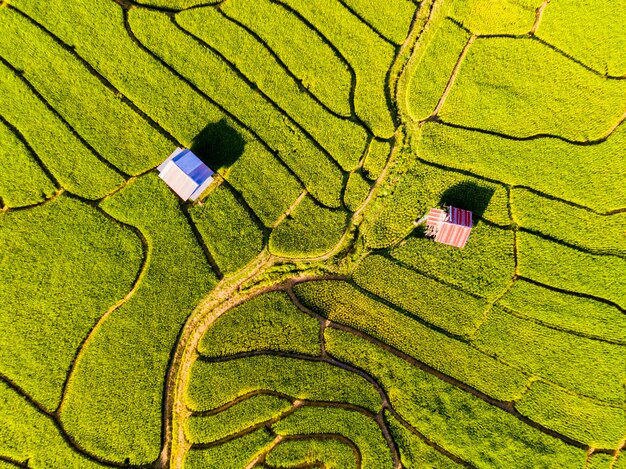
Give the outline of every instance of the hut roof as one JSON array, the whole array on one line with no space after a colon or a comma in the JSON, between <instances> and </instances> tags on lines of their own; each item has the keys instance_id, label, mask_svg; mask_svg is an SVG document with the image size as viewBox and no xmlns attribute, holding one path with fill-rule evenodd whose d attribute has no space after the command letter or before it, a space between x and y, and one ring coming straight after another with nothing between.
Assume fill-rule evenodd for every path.
<instances>
[{"instance_id":1,"label":"hut roof","mask_svg":"<svg viewBox=\"0 0 626 469\"><path fill-rule=\"evenodd\" d=\"M471 227L464 226L447 222L443 222L435 237L435 241L444 244L460 248L464 247L471 233Z\"/></svg>"},{"instance_id":2,"label":"hut roof","mask_svg":"<svg viewBox=\"0 0 626 469\"><path fill-rule=\"evenodd\" d=\"M165 181L172 190L184 200L195 200L211 182L214 172L199 159L194 153L187 149L178 148L156 169L160 172L159 177Z\"/></svg>"}]
</instances>

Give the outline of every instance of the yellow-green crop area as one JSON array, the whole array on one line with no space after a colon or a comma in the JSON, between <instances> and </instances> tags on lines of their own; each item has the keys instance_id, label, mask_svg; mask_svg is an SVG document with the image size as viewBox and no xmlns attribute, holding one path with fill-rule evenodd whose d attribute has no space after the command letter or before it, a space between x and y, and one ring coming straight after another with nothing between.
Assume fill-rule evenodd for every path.
<instances>
[{"instance_id":1,"label":"yellow-green crop area","mask_svg":"<svg viewBox=\"0 0 626 469\"><path fill-rule=\"evenodd\" d=\"M626 9L623 0L0 0L0 468L65 469L132 467L146 469L455 469L626 469ZM156 168L177 147L189 148L216 172L214 180L196 202L182 201L158 176ZM474 226L464 250L428 240L420 221L430 208L445 204L473 211Z\"/></svg>"}]
</instances>

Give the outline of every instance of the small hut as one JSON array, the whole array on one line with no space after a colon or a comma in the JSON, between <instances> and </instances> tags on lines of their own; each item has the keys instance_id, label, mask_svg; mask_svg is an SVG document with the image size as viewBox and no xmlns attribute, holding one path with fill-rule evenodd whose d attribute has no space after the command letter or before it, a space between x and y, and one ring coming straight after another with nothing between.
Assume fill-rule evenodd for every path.
<instances>
[{"instance_id":1,"label":"small hut","mask_svg":"<svg viewBox=\"0 0 626 469\"><path fill-rule=\"evenodd\" d=\"M434 208L430 210L426 218L426 236L433 237L436 242L461 248L465 246L470 235L473 223L471 211L449 206L447 210L443 209Z\"/></svg>"},{"instance_id":2,"label":"small hut","mask_svg":"<svg viewBox=\"0 0 626 469\"><path fill-rule=\"evenodd\" d=\"M157 167L159 173L159 177L180 197L184 200L190 200L195 201L213 180L213 176L214 172L207 166L192 152L188 149L177 148L162 164Z\"/></svg>"}]
</instances>

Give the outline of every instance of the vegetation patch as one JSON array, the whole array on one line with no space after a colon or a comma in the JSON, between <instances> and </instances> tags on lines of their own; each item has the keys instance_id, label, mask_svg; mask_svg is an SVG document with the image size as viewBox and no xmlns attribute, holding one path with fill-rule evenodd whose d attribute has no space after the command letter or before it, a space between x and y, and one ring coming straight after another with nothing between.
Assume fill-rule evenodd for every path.
<instances>
[{"instance_id":1,"label":"vegetation patch","mask_svg":"<svg viewBox=\"0 0 626 469\"><path fill-rule=\"evenodd\" d=\"M39 165L33 154L8 126L0 121L0 141L3 145L0 149L0 167L4 168L0 176L0 199L5 207L17 207L37 204L52 196L56 189L54 184Z\"/></svg>"},{"instance_id":2,"label":"vegetation patch","mask_svg":"<svg viewBox=\"0 0 626 469\"><path fill-rule=\"evenodd\" d=\"M329 209L316 204L314 200L306 196L295 209L278 226L271 234L269 241L269 251L278 256L302 258L321 256L329 251L339 242L346 227L347 214L343 211Z\"/></svg>"},{"instance_id":3,"label":"vegetation patch","mask_svg":"<svg viewBox=\"0 0 626 469\"><path fill-rule=\"evenodd\" d=\"M362 169L365 176L369 179L373 181L379 178L383 171L391 151L391 147L390 142L372 139L365 158Z\"/></svg>"},{"instance_id":4,"label":"vegetation patch","mask_svg":"<svg viewBox=\"0 0 626 469\"><path fill-rule=\"evenodd\" d=\"M304 465L309 465L323 463L325 469L357 469L356 456L353 448L343 441L331 437L317 439L313 438L284 440L269 453L266 458L266 463L279 467L300 467Z\"/></svg>"},{"instance_id":5,"label":"vegetation patch","mask_svg":"<svg viewBox=\"0 0 626 469\"><path fill-rule=\"evenodd\" d=\"M381 383L390 399L392 407L419 432L431 441L475 467L486 468L498 467L505 468L519 465L530 468L540 466L580 467L585 457L584 452L527 425L512 415L479 398L411 365L374 344L348 333L329 328L326 333L328 351L339 359L365 370Z\"/></svg>"},{"instance_id":6,"label":"vegetation patch","mask_svg":"<svg viewBox=\"0 0 626 469\"><path fill-rule=\"evenodd\" d=\"M142 243L132 231L109 219L95 208L73 198L62 195L56 199L26 211L9 212L0 216L0 236L3 246L0 262L0 358L2 372L21 387L49 412L53 412L59 404L66 377L81 343L94 325L105 312L131 290L142 263Z\"/></svg>"},{"instance_id":7,"label":"vegetation patch","mask_svg":"<svg viewBox=\"0 0 626 469\"><path fill-rule=\"evenodd\" d=\"M256 355L236 360L212 362L200 361L195 362L192 369L192 376L187 393L187 404L190 409L196 411L206 411L214 409L246 394L262 390L282 393L297 399L305 399L314 401L343 402L363 407L377 413L381 406L381 398L375 388L365 379L336 366L323 362L267 355Z\"/></svg>"},{"instance_id":8,"label":"vegetation patch","mask_svg":"<svg viewBox=\"0 0 626 469\"><path fill-rule=\"evenodd\" d=\"M510 400L520 396L527 384L527 377L521 372L496 360L460 341L425 326L411 318L364 295L347 283L338 281L318 281L298 284L293 290L304 303L332 321L352 327L369 335L424 363L497 399Z\"/></svg>"},{"instance_id":9,"label":"vegetation patch","mask_svg":"<svg viewBox=\"0 0 626 469\"><path fill-rule=\"evenodd\" d=\"M207 357L216 357L246 352L269 350L305 354L314 356L320 353L319 321L305 314L295 307L286 293L278 292L271 292L251 299L221 316L215 321L203 336L198 346L199 353ZM239 338L233 342L233 337Z\"/></svg>"},{"instance_id":10,"label":"vegetation patch","mask_svg":"<svg viewBox=\"0 0 626 469\"><path fill-rule=\"evenodd\" d=\"M403 43L408 34L409 30L417 5L410 0L393 0L389 1L383 0L344 0L344 3L350 8L370 26L389 40L399 45Z\"/></svg>"},{"instance_id":11,"label":"vegetation patch","mask_svg":"<svg viewBox=\"0 0 626 469\"><path fill-rule=\"evenodd\" d=\"M543 0L457 0L452 3L450 16L476 35L495 35L499 34L522 35L531 31L536 19L536 9L542 4Z\"/></svg>"},{"instance_id":12,"label":"vegetation patch","mask_svg":"<svg viewBox=\"0 0 626 469\"><path fill-rule=\"evenodd\" d=\"M285 436L315 434L338 434L346 437L356 445L361 455L362 467L375 468L387 468L392 467L391 453L379 427L374 420L363 414L356 411L332 407L315 407L305 406L272 426L272 430L278 434Z\"/></svg>"},{"instance_id":13,"label":"vegetation patch","mask_svg":"<svg viewBox=\"0 0 626 469\"><path fill-rule=\"evenodd\" d=\"M150 174L137 179L103 202L102 207L113 217L138 228L145 236L148 246L148 263L133 296L98 325L77 360L61 410L61 421L68 432L80 445L91 453L109 461L122 462L128 458L134 464L148 464L158 457L161 445L163 386L172 351L183 323L201 298L217 283L216 276L210 268L173 193L156 175Z\"/></svg>"},{"instance_id":14,"label":"vegetation patch","mask_svg":"<svg viewBox=\"0 0 626 469\"><path fill-rule=\"evenodd\" d=\"M293 407L291 401L271 395L261 394L252 397L225 409L221 412L209 415L196 414L189 417L186 423L185 435L191 444L205 444L220 440L271 419L276 418Z\"/></svg>"},{"instance_id":15,"label":"vegetation patch","mask_svg":"<svg viewBox=\"0 0 626 469\"><path fill-rule=\"evenodd\" d=\"M189 211L192 219L201 235L203 241L223 273L235 272L249 262L261 252L264 242L264 234L245 209L225 185L220 185L203 200L202 205L194 205Z\"/></svg>"}]
</instances>

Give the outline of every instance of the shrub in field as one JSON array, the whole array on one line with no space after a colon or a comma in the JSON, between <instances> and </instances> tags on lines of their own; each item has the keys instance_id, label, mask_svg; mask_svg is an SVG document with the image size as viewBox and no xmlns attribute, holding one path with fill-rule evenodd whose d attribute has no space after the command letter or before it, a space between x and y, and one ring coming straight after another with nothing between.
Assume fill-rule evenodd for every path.
<instances>
[{"instance_id":1,"label":"shrub in field","mask_svg":"<svg viewBox=\"0 0 626 469\"><path fill-rule=\"evenodd\" d=\"M626 368L624 364L624 346L610 344L557 330L551 329L527 320L517 318L495 307L472 342L477 348L526 373L541 377L581 394L615 405L621 405L626 395L622 383L626 377Z\"/></svg>"},{"instance_id":2,"label":"shrub in field","mask_svg":"<svg viewBox=\"0 0 626 469\"><path fill-rule=\"evenodd\" d=\"M373 139L370 143L368 151L363 164L363 172L366 177L371 180L374 181L382 174L391 150L389 142Z\"/></svg>"},{"instance_id":3,"label":"shrub in field","mask_svg":"<svg viewBox=\"0 0 626 469\"><path fill-rule=\"evenodd\" d=\"M409 29L416 9L416 4L410 0L393 0L389 1L383 0L344 0L345 5L349 7L369 25L380 34L396 44L401 45L409 33Z\"/></svg>"},{"instance_id":4,"label":"shrub in field","mask_svg":"<svg viewBox=\"0 0 626 469\"><path fill-rule=\"evenodd\" d=\"M346 443L331 436L321 439L298 439L284 440L269 453L266 458L266 463L276 467L299 467L316 464L323 461L323 465L325 469L357 469L356 456L354 450Z\"/></svg>"},{"instance_id":5,"label":"shrub in field","mask_svg":"<svg viewBox=\"0 0 626 469\"><path fill-rule=\"evenodd\" d=\"M446 88L448 81L459 58L470 37L469 33L450 20L445 18L440 24L423 50L414 60L411 76L409 80L408 100L410 116L415 120L420 120L429 117L435 109Z\"/></svg>"},{"instance_id":6,"label":"shrub in field","mask_svg":"<svg viewBox=\"0 0 626 469\"><path fill-rule=\"evenodd\" d=\"M537 32L538 37L557 47L566 54L592 68L601 74L616 76L623 76L626 72L626 40L621 25L626 24L626 11L621 4L613 2L606 2L599 0L587 0L583 2L572 0L561 0L546 7Z\"/></svg>"},{"instance_id":7,"label":"shrub in field","mask_svg":"<svg viewBox=\"0 0 626 469\"><path fill-rule=\"evenodd\" d=\"M193 205L189 210L192 219L202 237L203 241L223 273L236 272L261 252L264 241L264 235L246 210L237 200L230 189L221 184L204 199L202 204Z\"/></svg>"},{"instance_id":8,"label":"shrub in field","mask_svg":"<svg viewBox=\"0 0 626 469\"><path fill-rule=\"evenodd\" d=\"M535 381L529 391L515 406L520 412L535 422L594 448L616 449L626 432L626 411L622 408L612 407L567 391L561 388L542 381Z\"/></svg>"},{"instance_id":9,"label":"shrub in field","mask_svg":"<svg viewBox=\"0 0 626 469\"><path fill-rule=\"evenodd\" d=\"M220 7L221 11L231 18L244 25L258 35L261 39L280 59L297 78L302 86L310 91L326 106L336 113L348 117L351 113L350 104L351 76L349 68L319 33L279 4L264 0L252 3L248 0L238 0L224 3ZM189 15L195 15L192 11L179 14L178 18L182 21Z\"/></svg>"},{"instance_id":10,"label":"shrub in field","mask_svg":"<svg viewBox=\"0 0 626 469\"><path fill-rule=\"evenodd\" d=\"M626 270L626 260L620 257L597 255L579 251L531 234L521 233L518 236L518 265L520 275L527 277L554 287L603 298L614 302L622 308L626 308L626 278L623 274Z\"/></svg>"},{"instance_id":11,"label":"shrub in field","mask_svg":"<svg viewBox=\"0 0 626 469\"><path fill-rule=\"evenodd\" d=\"M362 467L373 468L389 468L393 467L390 450L384 438L380 428L373 419L357 411L331 407L315 407L305 406L272 426L272 430L279 435L287 436L313 434L338 434L347 438L357 446L361 455L361 461Z\"/></svg>"},{"instance_id":12,"label":"shrub in field","mask_svg":"<svg viewBox=\"0 0 626 469\"><path fill-rule=\"evenodd\" d=\"M357 114L377 137L390 138L394 131L394 124L389 110L385 93L387 74L394 57L395 48L378 36L347 9L338 2L312 2L305 0L281 0L276 3L284 4L295 10L308 21L335 46L341 55L350 63L356 75L354 102Z\"/></svg>"},{"instance_id":13,"label":"shrub in field","mask_svg":"<svg viewBox=\"0 0 626 469\"><path fill-rule=\"evenodd\" d=\"M371 189L370 183L364 178L360 172L356 172L351 174L348 180L343 198L346 206L352 212L356 211L365 201Z\"/></svg>"},{"instance_id":14,"label":"shrub in field","mask_svg":"<svg viewBox=\"0 0 626 469\"><path fill-rule=\"evenodd\" d=\"M185 469L240 469L245 467L259 454L270 447L270 444L274 438L267 428L262 428L236 439L218 445L200 449L192 449L187 453L184 464Z\"/></svg>"},{"instance_id":15,"label":"shrub in field","mask_svg":"<svg viewBox=\"0 0 626 469\"><path fill-rule=\"evenodd\" d=\"M352 277L357 284L375 295L388 301L431 324L455 334L462 335L468 335L480 325L487 308L486 302L481 300L399 265L393 261L381 256L374 255L365 258L353 273Z\"/></svg>"},{"instance_id":16,"label":"shrub in field","mask_svg":"<svg viewBox=\"0 0 626 469\"><path fill-rule=\"evenodd\" d=\"M289 75L268 49L252 35L236 24L230 21L214 8L192 9L182 15L177 16L177 23L187 31L200 39L223 55L225 59L236 66L238 71L303 127L346 170L355 169L366 143L367 135L364 128L354 122L332 114L301 89L302 85ZM247 11L261 21L257 5L269 7L266 16L272 17L274 9L288 15L280 6L263 1L249 0L238 0L227 4L229 8ZM221 77L226 73L217 71L217 75ZM330 82L333 76L325 78Z\"/></svg>"},{"instance_id":17,"label":"shrub in field","mask_svg":"<svg viewBox=\"0 0 626 469\"><path fill-rule=\"evenodd\" d=\"M520 315L563 330L594 338L620 342L626 345L626 317L618 308L595 300L564 293L556 292L519 279L504 296L499 300L498 304L514 311L516 315Z\"/></svg>"},{"instance_id":18,"label":"shrub in field","mask_svg":"<svg viewBox=\"0 0 626 469\"><path fill-rule=\"evenodd\" d=\"M52 37L19 14L7 8L0 10L0 20L5 26L0 44L0 51L5 59L18 69L33 86L69 123L104 158L126 173L137 174L156 166L172 144L136 112L107 89L86 67L54 41Z\"/></svg>"},{"instance_id":19,"label":"shrub in field","mask_svg":"<svg viewBox=\"0 0 626 469\"><path fill-rule=\"evenodd\" d=\"M77 453L67 442L49 417L38 411L22 396L3 381L0 381L0 445L2 456L15 461L28 461L28 467L46 468L55 467L71 469L86 469L107 467ZM7 464L7 469L13 469L20 466Z\"/></svg>"},{"instance_id":20,"label":"shrub in field","mask_svg":"<svg viewBox=\"0 0 626 469\"><path fill-rule=\"evenodd\" d=\"M515 270L514 249L514 236L513 232L479 222L473 228L467 245L462 249L440 244L422 236L412 236L391 251L393 257L419 271L457 286L470 293L492 299L501 294L510 283Z\"/></svg>"},{"instance_id":21,"label":"shrub in field","mask_svg":"<svg viewBox=\"0 0 626 469\"><path fill-rule=\"evenodd\" d=\"M333 162L299 129L264 97L249 86L213 52L196 41L173 24L167 16L161 13L147 10L131 10L130 25L140 41L205 93L210 96L252 128L273 148L277 150L285 162L300 177L307 188L324 204L330 206L338 206L341 189L342 174L338 166ZM191 56L195 57L192 63L186 59ZM207 75L220 78L207 80ZM168 37L168 41L162 41L165 33Z\"/></svg>"},{"instance_id":22,"label":"shrub in field","mask_svg":"<svg viewBox=\"0 0 626 469\"><path fill-rule=\"evenodd\" d=\"M0 104L4 118L19 130L45 165L63 187L73 193L89 199L98 199L116 189L123 181L122 177L103 163L80 142L54 113L48 109L18 76L4 64L0 63Z\"/></svg>"},{"instance_id":23,"label":"shrub in field","mask_svg":"<svg viewBox=\"0 0 626 469\"><path fill-rule=\"evenodd\" d=\"M390 431L392 437L398 448L403 468L408 469L436 468L439 469L453 469L463 467L446 456L439 452L405 427L388 411L385 411L385 421Z\"/></svg>"},{"instance_id":24,"label":"shrub in field","mask_svg":"<svg viewBox=\"0 0 626 469\"><path fill-rule=\"evenodd\" d=\"M293 290L304 303L332 321L352 327L369 335L444 373L477 389L497 399L510 400L520 396L527 385L527 378L523 373L484 354L465 343L454 339L425 326L403 314L369 298L345 282L335 281L317 281L298 284Z\"/></svg>"},{"instance_id":25,"label":"shrub in field","mask_svg":"<svg viewBox=\"0 0 626 469\"><path fill-rule=\"evenodd\" d=\"M373 376L385 389L394 410L430 441L435 443L477 468L544 467L579 467L585 459L584 452L538 430L526 424L512 415L469 393L439 379L435 376L425 372L366 340L345 332L327 328L325 334L329 353L341 360L360 368Z\"/></svg>"},{"instance_id":26,"label":"shrub in field","mask_svg":"<svg viewBox=\"0 0 626 469\"><path fill-rule=\"evenodd\" d=\"M0 218L0 238L3 246L0 262L0 368L3 374L16 383L49 412L53 412L59 404L66 377L79 346L99 318L131 289L141 264L141 242L131 231L108 219L96 209L75 199L63 196L32 209L5 213Z\"/></svg>"},{"instance_id":27,"label":"shrub in field","mask_svg":"<svg viewBox=\"0 0 626 469\"><path fill-rule=\"evenodd\" d=\"M187 390L187 406L194 411L205 411L214 409L250 392L264 390L279 392L298 399L334 402L344 402L363 407L376 413L381 407L381 398L375 388L365 379L336 366L323 362L267 355L258 355L234 360L216 362L196 361L193 366L190 384Z\"/></svg>"},{"instance_id":28,"label":"shrub in field","mask_svg":"<svg viewBox=\"0 0 626 469\"><path fill-rule=\"evenodd\" d=\"M525 189L517 188L511 190L512 198L511 202L513 218L522 227L533 231L537 231L556 239L593 251L622 255L626 254L626 237L622 234L626 221L626 213L619 213L609 216L603 216L565 203L540 196ZM623 194L626 202L626 190L622 190Z\"/></svg>"},{"instance_id":29,"label":"shrub in field","mask_svg":"<svg viewBox=\"0 0 626 469\"><path fill-rule=\"evenodd\" d=\"M314 356L320 353L319 321L300 311L292 302L286 293L280 292L271 292L253 298L229 311L217 319L205 333L198 346L198 352L204 356L211 357L216 357L244 352L270 350L305 354ZM236 342L231 339L237 337Z\"/></svg>"},{"instance_id":30,"label":"shrub in field","mask_svg":"<svg viewBox=\"0 0 626 469\"><path fill-rule=\"evenodd\" d=\"M275 255L287 257L313 257L323 255L334 247L340 240L346 226L347 214L343 211L329 209L321 206L307 196L291 213L288 217L283 220L271 234L269 240L269 250Z\"/></svg>"},{"instance_id":31,"label":"shrub in field","mask_svg":"<svg viewBox=\"0 0 626 469\"><path fill-rule=\"evenodd\" d=\"M53 195L56 189L54 184L47 176L31 152L17 136L4 123L0 122L0 166L3 170L0 174L0 198L4 206L11 207L19 207L39 203Z\"/></svg>"},{"instance_id":32,"label":"shrub in field","mask_svg":"<svg viewBox=\"0 0 626 469\"><path fill-rule=\"evenodd\" d=\"M532 28L536 18L536 10L544 0L455 0L451 6L450 16L475 34L480 35L509 34L516 34L520 35L528 33Z\"/></svg>"},{"instance_id":33,"label":"shrub in field","mask_svg":"<svg viewBox=\"0 0 626 469\"><path fill-rule=\"evenodd\" d=\"M544 193L590 207L601 212L622 208L626 203L626 195L621 181L626 177L626 161L621 157L626 140L626 126L621 126L604 142L594 145L575 145L556 139L543 138L524 141L513 141L497 136L444 126L434 123L426 123L422 130L421 138L415 151L426 160L475 173L507 184L529 186Z\"/></svg>"},{"instance_id":34,"label":"shrub in field","mask_svg":"<svg viewBox=\"0 0 626 469\"><path fill-rule=\"evenodd\" d=\"M134 464L146 464L158 458L161 444L163 385L172 351L182 325L197 303L218 282L179 207L176 195L154 174L149 174L134 181L102 203L102 207L112 216L141 230L148 244L148 263L138 288L130 299L99 324L78 358L61 409L60 417L65 428L80 445L91 453L104 459L121 463L127 458Z\"/></svg>"},{"instance_id":35,"label":"shrub in field","mask_svg":"<svg viewBox=\"0 0 626 469\"><path fill-rule=\"evenodd\" d=\"M626 106L626 82L604 79L536 40L531 38L517 39L506 37L479 38L473 44L464 60L454 84L439 115L442 120L464 126L475 127L519 137L526 137L538 134L554 134L567 139L581 141L601 139L621 117Z\"/></svg>"},{"instance_id":36,"label":"shrub in field","mask_svg":"<svg viewBox=\"0 0 626 469\"><path fill-rule=\"evenodd\" d=\"M290 409L292 405L291 401L271 395L260 394L249 398L218 413L207 415L193 415L187 419L185 431L186 438L191 444L208 443L214 442L235 434L253 426L279 416Z\"/></svg>"},{"instance_id":37,"label":"shrub in field","mask_svg":"<svg viewBox=\"0 0 626 469\"><path fill-rule=\"evenodd\" d=\"M254 140L247 143L244 151L240 158L232 164L226 178L233 187L240 192L242 196L266 226L271 226L278 218L297 199L303 188L294 176L270 153Z\"/></svg>"}]
</instances>

